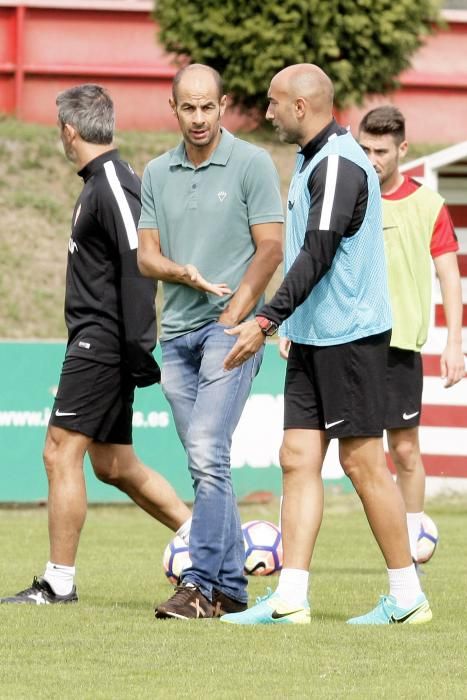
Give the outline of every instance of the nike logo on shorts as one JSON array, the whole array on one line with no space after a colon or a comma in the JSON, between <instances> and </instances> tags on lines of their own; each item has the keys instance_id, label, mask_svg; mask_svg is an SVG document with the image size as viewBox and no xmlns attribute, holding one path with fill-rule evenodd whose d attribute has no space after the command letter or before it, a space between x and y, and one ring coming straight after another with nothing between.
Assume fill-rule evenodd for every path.
<instances>
[{"instance_id":1,"label":"nike logo on shorts","mask_svg":"<svg viewBox=\"0 0 467 700\"><path fill-rule=\"evenodd\" d=\"M325 422L325 429L328 429L345 421L345 419L341 419L330 423Z\"/></svg>"},{"instance_id":2,"label":"nike logo on shorts","mask_svg":"<svg viewBox=\"0 0 467 700\"><path fill-rule=\"evenodd\" d=\"M412 418L413 418L419 414L419 411L416 411L416 412L408 414L409 413L404 412L402 417L403 417L404 420L409 420Z\"/></svg>"},{"instance_id":3,"label":"nike logo on shorts","mask_svg":"<svg viewBox=\"0 0 467 700\"><path fill-rule=\"evenodd\" d=\"M77 414L73 412L61 412L58 408L55 413L55 414L57 417L66 416L74 416Z\"/></svg>"}]
</instances>

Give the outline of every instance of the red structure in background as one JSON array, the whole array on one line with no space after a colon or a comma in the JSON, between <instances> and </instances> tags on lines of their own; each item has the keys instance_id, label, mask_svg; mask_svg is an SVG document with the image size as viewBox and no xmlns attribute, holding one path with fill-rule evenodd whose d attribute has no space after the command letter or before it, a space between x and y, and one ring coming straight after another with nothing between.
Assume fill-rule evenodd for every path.
<instances>
[{"instance_id":1,"label":"red structure in background","mask_svg":"<svg viewBox=\"0 0 467 700\"><path fill-rule=\"evenodd\" d=\"M176 125L168 103L171 81L177 69L156 40L156 26L150 14L154 2L146 0L96 0L56 1L32 0L20 4L0 0L0 111L13 114L22 120L48 124L56 122L55 97L59 91L72 85L87 82L98 82L109 89L116 105L118 128L140 130L175 130ZM252 128L255 124L252 120L231 110L226 123L229 128Z\"/></svg>"},{"instance_id":2,"label":"red structure in background","mask_svg":"<svg viewBox=\"0 0 467 700\"><path fill-rule=\"evenodd\" d=\"M412 66L398 77L402 86L397 92L386 96L376 96L366 100L361 108L352 108L341 114L341 123L349 124L353 133L357 132L359 123L364 114L370 109L389 102L397 106L405 116L408 142L419 143L448 144L467 140L467 10L444 10L443 17L448 26L428 39L412 58Z\"/></svg>"},{"instance_id":3,"label":"red structure in background","mask_svg":"<svg viewBox=\"0 0 467 700\"><path fill-rule=\"evenodd\" d=\"M31 0L19 3L0 0L0 110L28 121L52 124L55 120L55 97L58 91L74 84L93 81L103 84L111 91L116 103L119 129L172 130L176 126L167 102L170 89L170 82L175 70L170 58L157 43L155 25L150 13L153 8L153 0ZM444 11L448 26L436 35L428 38L424 47L415 55L411 69L401 76L402 88L392 95L373 99L365 104L364 110L382 102L395 102L407 117L409 140L415 142L453 143L467 138L467 11ZM252 118L230 111L226 123L230 129L255 127ZM338 116L355 130L364 109L349 109Z\"/></svg>"}]
</instances>

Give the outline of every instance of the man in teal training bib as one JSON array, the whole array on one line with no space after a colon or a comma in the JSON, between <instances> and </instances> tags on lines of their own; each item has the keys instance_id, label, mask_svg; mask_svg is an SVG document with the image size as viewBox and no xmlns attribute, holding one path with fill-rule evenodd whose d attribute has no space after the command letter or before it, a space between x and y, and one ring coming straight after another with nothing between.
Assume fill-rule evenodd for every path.
<instances>
[{"instance_id":1,"label":"man in teal training bib","mask_svg":"<svg viewBox=\"0 0 467 700\"><path fill-rule=\"evenodd\" d=\"M411 559L402 498L386 466L382 440L386 387L386 363L391 327L391 319L385 263L379 183L373 167L354 138L333 120L333 86L327 75L316 65L301 64L286 68L271 80L267 116L284 141L300 145L296 167L289 190L286 244L285 279L270 303L263 307L256 318L228 332L239 339L223 365L228 369L235 369L264 343L263 331L282 325L281 332L290 340L284 396L284 435L280 456L283 478L282 530L284 558L277 591L248 610L224 616L222 621L234 624L306 624L310 622L308 595L309 568L323 513L322 467L330 439L338 438L340 462L362 502L369 523L386 562L390 590L369 613L348 620L352 624L422 623L431 620L432 614Z\"/></svg>"}]
</instances>

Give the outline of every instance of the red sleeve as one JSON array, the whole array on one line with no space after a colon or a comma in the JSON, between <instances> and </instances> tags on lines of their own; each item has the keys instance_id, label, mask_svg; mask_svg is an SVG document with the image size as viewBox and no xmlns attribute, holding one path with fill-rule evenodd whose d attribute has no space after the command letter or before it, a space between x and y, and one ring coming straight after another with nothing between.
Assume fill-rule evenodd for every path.
<instances>
[{"instance_id":1,"label":"red sleeve","mask_svg":"<svg viewBox=\"0 0 467 700\"><path fill-rule=\"evenodd\" d=\"M434 226L430 246L430 250L432 259L449 252L456 252L459 250L459 246L452 221L447 207L443 205L440 211Z\"/></svg>"}]
</instances>

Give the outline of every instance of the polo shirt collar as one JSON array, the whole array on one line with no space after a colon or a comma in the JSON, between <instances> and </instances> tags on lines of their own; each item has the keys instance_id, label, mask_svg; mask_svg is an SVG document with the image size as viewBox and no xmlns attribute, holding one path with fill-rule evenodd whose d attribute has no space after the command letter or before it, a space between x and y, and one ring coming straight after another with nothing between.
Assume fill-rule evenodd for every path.
<instances>
[{"instance_id":1,"label":"polo shirt collar","mask_svg":"<svg viewBox=\"0 0 467 700\"><path fill-rule=\"evenodd\" d=\"M229 159L233 148L235 137L226 129L222 126L220 140L216 148L208 160L204 161L199 167L206 167L212 164L225 166ZM175 167L180 166L188 168L195 168L187 157L184 140L173 151L170 163L170 167Z\"/></svg>"}]
</instances>

